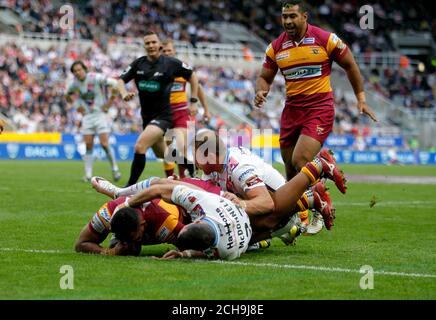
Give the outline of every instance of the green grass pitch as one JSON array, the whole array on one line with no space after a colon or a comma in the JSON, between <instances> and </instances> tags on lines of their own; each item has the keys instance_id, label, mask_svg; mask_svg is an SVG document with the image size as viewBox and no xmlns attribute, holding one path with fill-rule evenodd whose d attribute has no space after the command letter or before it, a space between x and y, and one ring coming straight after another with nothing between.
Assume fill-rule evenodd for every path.
<instances>
[{"instance_id":1,"label":"green grass pitch","mask_svg":"<svg viewBox=\"0 0 436 320\"><path fill-rule=\"evenodd\" d=\"M240 259L230 263L197 260L165 261L152 260L149 256L163 254L171 245L143 247L141 257L110 257L74 253L74 243L81 229L90 219L99 206L109 199L94 192L90 185L81 181L83 166L81 162L0 161L0 299L255 299L436 299L436 185L375 184L350 182L347 195L340 195L329 182L333 200L337 208L336 223L332 231L324 230L316 236L299 238L295 247L288 247L275 239L269 249L245 254ZM366 174L436 176L436 167L344 166L345 173ZM74 290L60 289L60 267L70 265L74 272ZM374 269L373 289L363 290L359 285L363 275L359 271L366 264ZM162 175L162 164L149 162L144 175ZM97 161L94 174L110 177L109 164ZM128 174L130 163L121 163L124 184ZM376 204L370 208L370 202L375 196Z\"/></svg>"}]
</instances>

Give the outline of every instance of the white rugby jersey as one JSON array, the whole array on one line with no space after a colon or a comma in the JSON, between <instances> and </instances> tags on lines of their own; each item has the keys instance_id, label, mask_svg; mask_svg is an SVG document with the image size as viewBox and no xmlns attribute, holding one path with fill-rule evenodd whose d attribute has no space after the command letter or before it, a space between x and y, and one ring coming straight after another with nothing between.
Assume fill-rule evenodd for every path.
<instances>
[{"instance_id":1,"label":"white rugby jersey","mask_svg":"<svg viewBox=\"0 0 436 320\"><path fill-rule=\"evenodd\" d=\"M252 231L249 218L245 211L228 200L217 195L203 191L192 189L183 185L177 185L173 190L171 198L174 203L183 207L191 216L193 221L201 220L210 224L214 229L216 236L216 241L212 247L204 251L209 257L214 257L228 260L232 260L237 258L246 251L252 234Z\"/></svg>"},{"instance_id":2,"label":"white rugby jersey","mask_svg":"<svg viewBox=\"0 0 436 320\"><path fill-rule=\"evenodd\" d=\"M84 81L80 81L76 78L72 81L67 90L67 94L78 93L80 98L75 103L79 106L85 107L85 114L96 112L102 112L101 108L106 102L105 86L117 87L117 81L100 73L96 73L88 72Z\"/></svg>"},{"instance_id":3,"label":"white rugby jersey","mask_svg":"<svg viewBox=\"0 0 436 320\"><path fill-rule=\"evenodd\" d=\"M227 149L227 152L224 165L224 169L222 173L214 172L208 175L203 174L202 179L205 180L210 180L219 185L224 190L234 193L243 199L248 190L259 186L266 186L270 191L274 191L286 183L285 178L274 168L269 164L246 148L242 147L232 147Z\"/></svg>"}]
</instances>

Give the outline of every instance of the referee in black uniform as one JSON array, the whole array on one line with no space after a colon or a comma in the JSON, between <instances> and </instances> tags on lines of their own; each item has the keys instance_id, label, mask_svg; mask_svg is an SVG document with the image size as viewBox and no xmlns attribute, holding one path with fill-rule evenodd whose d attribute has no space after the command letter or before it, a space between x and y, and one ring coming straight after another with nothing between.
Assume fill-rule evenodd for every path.
<instances>
[{"instance_id":1,"label":"referee in black uniform","mask_svg":"<svg viewBox=\"0 0 436 320\"><path fill-rule=\"evenodd\" d=\"M131 167L130 177L126 186L132 185L136 183L141 175L145 167L146 159L145 155L148 148L152 147L155 154L158 158L163 158L166 146L163 137L167 129L171 128L172 124L172 113L170 105L170 98L171 88L175 77L182 77L189 81L191 88L191 104L197 103L198 79L191 67L188 66L178 59L165 56L161 54L162 43L154 32L148 32L144 37L144 45L147 55L139 58L132 62L122 73L118 82L118 88L124 101L129 101L137 94L133 92L127 92L125 84L134 79L138 91L141 108L141 112L143 123L143 130L135 144L135 152L133 161Z\"/></svg>"}]
</instances>

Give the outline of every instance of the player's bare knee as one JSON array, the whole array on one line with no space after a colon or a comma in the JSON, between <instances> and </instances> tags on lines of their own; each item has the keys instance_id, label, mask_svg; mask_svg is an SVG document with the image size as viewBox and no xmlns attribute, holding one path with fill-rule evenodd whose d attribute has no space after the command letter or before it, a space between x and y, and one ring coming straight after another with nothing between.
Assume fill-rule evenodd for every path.
<instances>
[{"instance_id":1,"label":"player's bare knee","mask_svg":"<svg viewBox=\"0 0 436 320\"><path fill-rule=\"evenodd\" d=\"M306 155L303 154L293 157L292 162L293 167L294 167L297 172L301 170L307 163L313 160L314 159L308 159L310 158Z\"/></svg>"},{"instance_id":2,"label":"player's bare knee","mask_svg":"<svg viewBox=\"0 0 436 320\"><path fill-rule=\"evenodd\" d=\"M142 144L140 144L136 143L134 147L134 152L138 154L145 154L147 147Z\"/></svg>"}]
</instances>

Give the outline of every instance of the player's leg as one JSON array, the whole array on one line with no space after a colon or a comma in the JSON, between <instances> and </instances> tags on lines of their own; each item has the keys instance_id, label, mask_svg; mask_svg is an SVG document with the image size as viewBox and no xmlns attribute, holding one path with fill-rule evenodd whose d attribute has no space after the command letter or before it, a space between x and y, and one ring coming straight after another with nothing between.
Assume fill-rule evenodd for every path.
<instances>
[{"instance_id":1,"label":"player's leg","mask_svg":"<svg viewBox=\"0 0 436 320\"><path fill-rule=\"evenodd\" d=\"M162 159L163 159L164 172L165 172L166 177L171 177L174 173L175 166L174 162L165 159L165 155L168 148L163 136L155 142L156 143L152 145L152 149L157 158Z\"/></svg>"},{"instance_id":2,"label":"player's leg","mask_svg":"<svg viewBox=\"0 0 436 320\"><path fill-rule=\"evenodd\" d=\"M314 159L321 149L322 145L319 141L309 136L301 134L298 139L293 152L291 161L291 165L295 168L296 172L299 172L306 164Z\"/></svg>"},{"instance_id":3,"label":"player's leg","mask_svg":"<svg viewBox=\"0 0 436 320\"><path fill-rule=\"evenodd\" d=\"M94 134L84 134L83 137L86 148L86 151L84 156L83 156L85 172L84 181L90 181L92 176L93 166L93 152L94 138Z\"/></svg>"},{"instance_id":4,"label":"player's leg","mask_svg":"<svg viewBox=\"0 0 436 320\"><path fill-rule=\"evenodd\" d=\"M135 150L134 158L131 167L130 176L126 186L130 186L136 183L141 175L145 167L146 163L146 158L145 156L147 149L154 145L159 139L161 139L164 133L164 130L157 126L152 124L148 124L138 138L135 144L134 150Z\"/></svg>"},{"instance_id":5,"label":"player's leg","mask_svg":"<svg viewBox=\"0 0 436 320\"><path fill-rule=\"evenodd\" d=\"M106 154L109 162L110 163L114 181L118 181L121 177L121 176L115 157L113 150L110 145L109 142L109 133L101 133L99 136L100 143Z\"/></svg>"},{"instance_id":6,"label":"player's leg","mask_svg":"<svg viewBox=\"0 0 436 320\"><path fill-rule=\"evenodd\" d=\"M185 176L184 172L187 170L190 177L193 177L195 173L195 167L193 163L189 161L187 156L188 148L187 129L185 128L179 127L175 129L176 147L179 153L178 157L180 160L178 164L179 174L181 178Z\"/></svg>"},{"instance_id":7,"label":"player's leg","mask_svg":"<svg viewBox=\"0 0 436 320\"><path fill-rule=\"evenodd\" d=\"M281 120L280 143L280 148L283 161L284 161L287 181L291 180L298 172L299 168L295 167L293 160L295 153L295 149L299 139L304 118L303 110L299 109L287 108L285 107L282 114ZM303 210L298 213L302 224L309 224L309 210Z\"/></svg>"},{"instance_id":8,"label":"player's leg","mask_svg":"<svg viewBox=\"0 0 436 320\"><path fill-rule=\"evenodd\" d=\"M275 208L273 213L268 215L252 217L252 222L257 231L264 231L276 229L279 224L292 215L298 202L309 186L314 184L321 178L326 178L334 181L339 190L344 194L346 191L346 181L344 176L337 166L334 158L322 153L316 156L314 160L306 164L296 176L281 187L274 193L273 199L275 203ZM330 229L333 224L333 214L330 210L326 210L323 217L325 222L326 228Z\"/></svg>"}]
</instances>

